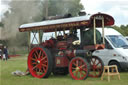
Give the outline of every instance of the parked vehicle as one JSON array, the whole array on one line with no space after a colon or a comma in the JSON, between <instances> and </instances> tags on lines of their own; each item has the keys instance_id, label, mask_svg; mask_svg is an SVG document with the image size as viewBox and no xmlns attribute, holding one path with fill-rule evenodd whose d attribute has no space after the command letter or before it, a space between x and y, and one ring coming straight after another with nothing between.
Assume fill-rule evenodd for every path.
<instances>
[{"instance_id":1,"label":"parked vehicle","mask_svg":"<svg viewBox=\"0 0 128 85\"><path fill-rule=\"evenodd\" d=\"M94 51L93 55L95 55L99 57L103 60L105 66L106 65L116 65L118 66L118 70L120 71L123 70L128 69L128 42L122 34L121 34L117 31L111 28L107 28L103 29L106 31L104 31L105 33L104 32L105 38L105 49L99 50ZM102 30L99 28L96 29L102 34Z\"/></svg>"},{"instance_id":2,"label":"parked vehicle","mask_svg":"<svg viewBox=\"0 0 128 85\"><path fill-rule=\"evenodd\" d=\"M48 77L51 73L51 72L55 75L66 75L69 73L72 78L76 80L83 80L87 78L88 76L95 77L100 77L103 71L103 67L104 67L102 60L98 57L96 56L92 56L92 52L96 50L103 49L104 49L104 37L102 38L96 30L97 27L101 27L102 31L104 31L104 27L106 26L110 26L114 24L114 20L112 16L106 14L100 13L96 13L98 14L73 17L61 19L51 20L41 21L43 22L32 23L21 25L19 29L20 32L28 32L29 34L29 46L30 52L28 56L28 68L30 73L33 77L40 78L44 78ZM81 44L79 45L73 45L72 43L76 40L78 40L77 32L79 28L80 32ZM47 40L42 40L43 36L47 33L49 33L52 32L55 34L52 37ZM37 42L36 45L32 43L36 42ZM65 33L67 29L68 33ZM33 36L30 36L32 32ZM33 39L30 38L33 37Z\"/></svg>"},{"instance_id":3,"label":"parked vehicle","mask_svg":"<svg viewBox=\"0 0 128 85\"><path fill-rule=\"evenodd\" d=\"M128 40L128 36L125 36L126 40Z\"/></svg>"}]
</instances>

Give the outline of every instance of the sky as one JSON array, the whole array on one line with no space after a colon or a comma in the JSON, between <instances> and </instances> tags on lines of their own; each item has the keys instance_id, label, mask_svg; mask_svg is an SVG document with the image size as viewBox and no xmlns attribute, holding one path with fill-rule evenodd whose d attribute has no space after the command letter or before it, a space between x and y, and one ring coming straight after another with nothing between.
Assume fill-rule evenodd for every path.
<instances>
[{"instance_id":1,"label":"sky","mask_svg":"<svg viewBox=\"0 0 128 85\"><path fill-rule=\"evenodd\" d=\"M128 0L81 0L81 2L84 6L86 13L92 14L100 12L102 13L106 13L114 17L115 21L115 25L119 25L118 26L123 24L124 25L128 24ZM3 0L0 0L0 19L5 11L6 12L8 10L9 6L4 3L1 2ZM6 2L11 0L4 0Z\"/></svg>"},{"instance_id":2,"label":"sky","mask_svg":"<svg viewBox=\"0 0 128 85\"><path fill-rule=\"evenodd\" d=\"M123 24L123 25L127 25L128 23L128 0L81 0L81 3L84 5L85 9L86 12L92 14L99 12L104 13L106 13L114 17L115 21L115 25L118 25L119 26Z\"/></svg>"}]
</instances>

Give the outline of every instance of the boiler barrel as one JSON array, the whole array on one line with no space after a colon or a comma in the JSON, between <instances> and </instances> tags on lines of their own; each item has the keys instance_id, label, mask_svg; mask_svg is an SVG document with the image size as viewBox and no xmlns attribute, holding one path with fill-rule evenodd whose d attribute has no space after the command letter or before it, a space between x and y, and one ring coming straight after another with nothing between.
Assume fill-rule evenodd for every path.
<instances>
[{"instance_id":1,"label":"boiler barrel","mask_svg":"<svg viewBox=\"0 0 128 85\"><path fill-rule=\"evenodd\" d=\"M92 56L92 52L88 50L75 50L74 52L76 56L79 56L88 57Z\"/></svg>"}]
</instances>

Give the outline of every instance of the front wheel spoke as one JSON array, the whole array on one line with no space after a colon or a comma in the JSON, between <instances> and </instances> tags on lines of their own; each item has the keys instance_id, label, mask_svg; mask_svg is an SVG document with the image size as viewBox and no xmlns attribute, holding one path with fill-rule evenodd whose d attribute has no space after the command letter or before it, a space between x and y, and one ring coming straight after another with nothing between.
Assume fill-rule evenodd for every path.
<instances>
[{"instance_id":1,"label":"front wheel spoke","mask_svg":"<svg viewBox=\"0 0 128 85\"><path fill-rule=\"evenodd\" d=\"M86 72L87 72L87 69L85 68L81 69Z\"/></svg>"},{"instance_id":2,"label":"front wheel spoke","mask_svg":"<svg viewBox=\"0 0 128 85\"><path fill-rule=\"evenodd\" d=\"M81 74L84 76L85 75L81 70L80 73Z\"/></svg>"},{"instance_id":3,"label":"front wheel spoke","mask_svg":"<svg viewBox=\"0 0 128 85\"><path fill-rule=\"evenodd\" d=\"M81 77L81 70L80 72L80 79Z\"/></svg>"},{"instance_id":4,"label":"front wheel spoke","mask_svg":"<svg viewBox=\"0 0 128 85\"><path fill-rule=\"evenodd\" d=\"M76 78L78 75L78 71L76 71Z\"/></svg>"},{"instance_id":5,"label":"front wheel spoke","mask_svg":"<svg viewBox=\"0 0 128 85\"><path fill-rule=\"evenodd\" d=\"M77 59L76 64L77 68L78 67L78 63L79 63Z\"/></svg>"},{"instance_id":6,"label":"front wheel spoke","mask_svg":"<svg viewBox=\"0 0 128 85\"><path fill-rule=\"evenodd\" d=\"M73 65L77 66L77 65L74 61Z\"/></svg>"},{"instance_id":7,"label":"front wheel spoke","mask_svg":"<svg viewBox=\"0 0 128 85\"><path fill-rule=\"evenodd\" d=\"M73 74L77 72L76 70L72 72Z\"/></svg>"},{"instance_id":8,"label":"front wheel spoke","mask_svg":"<svg viewBox=\"0 0 128 85\"><path fill-rule=\"evenodd\" d=\"M81 65L80 68L82 68L86 65Z\"/></svg>"},{"instance_id":9,"label":"front wheel spoke","mask_svg":"<svg viewBox=\"0 0 128 85\"><path fill-rule=\"evenodd\" d=\"M77 69L73 67L72 67L73 70Z\"/></svg>"}]
</instances>

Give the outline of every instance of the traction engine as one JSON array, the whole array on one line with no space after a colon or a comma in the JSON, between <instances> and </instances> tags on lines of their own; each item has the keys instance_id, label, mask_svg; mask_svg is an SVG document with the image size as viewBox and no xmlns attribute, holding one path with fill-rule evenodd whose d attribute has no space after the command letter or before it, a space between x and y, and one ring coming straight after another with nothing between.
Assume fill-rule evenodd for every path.
<instances>
[{"instance_id":1,"label":"traction engine","mask_svg":"<svg viewBox=\"0 0 128 85\"><path fill-rule=\"evenodd\" d=\"M70 74L71 77L76 80L83 80L87 78L88 76L93 77L100 77L103 71L104 64L103 63L101 59L97 56L92 55L92 53L96 50L103 49L105 48L104 31L104 26L110 26L114 24L114 19L110 15L99 13L97 13L97 14L85 16L73 17L68 18L44 21L35 23L25 24L20 26L19 30L20 32L24 32L28 31L29 33L29 47L30 51L28 57L28 68L30 73L33 77L40 78L45 78L49 77L50 74L53 73L53 75L65 75ZM51 37L51 38L42 42L41 40L43 35L49 32L53 32L55 33L55 37ZM102 27L102 35L97 32L96 27ZM37 45L30 45L34 42L34 37L37 42ZM61 32L59 31L63 32L63 35L57 35L57 32ZM79 30L80 40L77 36L78 29ZM31 41L31 31L33 34L33 38ZM75 44L73 43L77 40L81 41ZM64 31L69 31L69 33L68 34ZM37 34L39 35L37 40Z\"/></svg>"}]
</instances>

